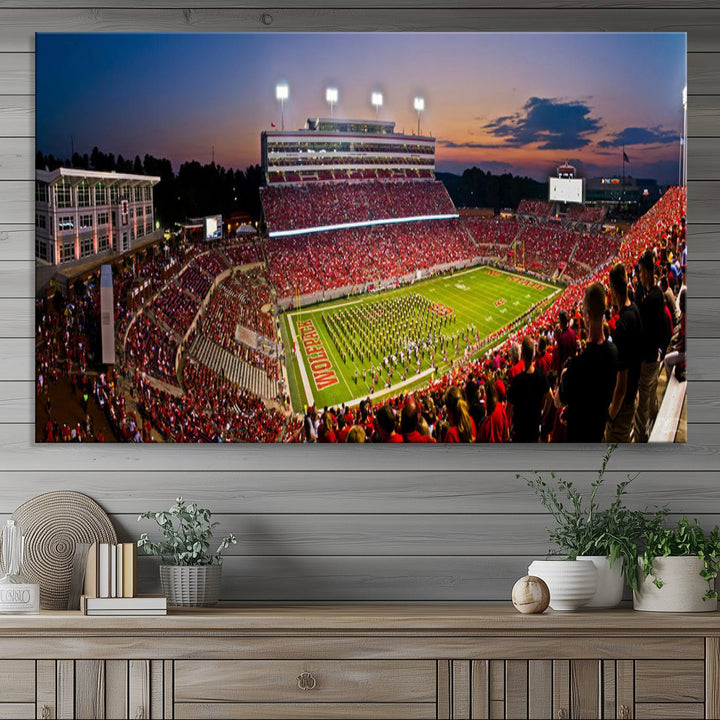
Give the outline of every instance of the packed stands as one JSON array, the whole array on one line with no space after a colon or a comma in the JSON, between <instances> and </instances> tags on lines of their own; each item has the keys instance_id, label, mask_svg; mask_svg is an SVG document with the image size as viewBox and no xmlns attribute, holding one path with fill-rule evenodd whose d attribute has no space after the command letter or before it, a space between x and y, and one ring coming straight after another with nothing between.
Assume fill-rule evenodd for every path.
<instances>
[{"instance_id":1,"label":"packed stands","mask_svg":"<svg viewBox=\"0 0 720 720\"><path fill-rule=\"evenodd\" d=\"M421 221L322 232L270 239L267 248L269 278L281 298L348 286L365 287L369 284L394 278L418 270L429 269L439 264L467 260L477 255L477 249L457 219Z\"/></svg>"},{"instance_id":2,"label":"packed stands","mask_svg":"<svg viewBox=\"0 0 720 720\"><path fill-rule=\"evenodd\" d=\"M267 228L270 233L298 229L306 229L344 223L354 223L385 219L457 214L443 183L434 180L394 181L367 180L360 182L316 182L300 185L269 185L261 189L261 197Z\"/></svg>"},{"instance_id":3,"label":"packed stands","mask_svg":"<svg viewBox=\"0 0 720 720\"><path fill-rule=\"evenodd\" d=\"M546 218L550 216L552 211L552 204L548 202L540 200L530 200L524 199L520 201L517 211L517 215L532 216L539 218Z\"/></svg>"}]
</instances>

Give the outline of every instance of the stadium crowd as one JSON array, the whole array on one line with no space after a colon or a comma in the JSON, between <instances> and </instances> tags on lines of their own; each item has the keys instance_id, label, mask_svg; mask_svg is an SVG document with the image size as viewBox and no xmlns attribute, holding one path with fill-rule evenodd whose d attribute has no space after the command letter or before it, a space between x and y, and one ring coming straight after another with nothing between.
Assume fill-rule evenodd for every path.
<instances>
[{"instance_id":1,"label":"stadium crowd","mask_svg":"<svg viewBox=\"0 0 720 720\"><path fill-rule=\"evenodd\" d=\"M389 181L369 180L357 182L316 182L299 185L295 184L271 184L261 189L261 198L267 227L270 232L297 229L306 229L344 223L363 222L382 219L457 214L445 187L441 182L435 180Z\"/></svg>"},{"instance_id":2,"label":"stadium crowd","mask_svg":"<svg viewBox=\"0 0 720 720\"><path fill-rule=\"evenodd\" d=\"M303 419L303 427L292 436L295 441L316 442L578 442L622 441L647 442L658 411L657 384L663 367L683 381L685 376L686 249L685 230L686 194L675 186L626 232L616 257L589 275L569 285L549 308L515 330L508 339L479 358L460 362L420 391L372 403L368 398L357 408L309 408Z\"/></svg>"}]
</instances>

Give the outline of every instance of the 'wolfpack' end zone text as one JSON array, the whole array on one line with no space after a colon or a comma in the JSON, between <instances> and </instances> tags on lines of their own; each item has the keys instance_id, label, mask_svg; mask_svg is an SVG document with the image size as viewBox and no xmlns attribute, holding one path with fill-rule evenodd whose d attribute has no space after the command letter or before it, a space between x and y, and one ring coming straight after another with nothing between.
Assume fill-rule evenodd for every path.
<instances>
[{"instance_id":1,"label":"'wolfpack' end zone text","mask_svg":"<svg viewBox=\"0 0 720 720\"><path fill-rule=\"evenodd\" d=\"M323 346L319 335L313 324L313 319L298 321L297 325L317 390L322 390L337 384L339 380L333 369L326 351Z\"/></svg>"}]
</instances>

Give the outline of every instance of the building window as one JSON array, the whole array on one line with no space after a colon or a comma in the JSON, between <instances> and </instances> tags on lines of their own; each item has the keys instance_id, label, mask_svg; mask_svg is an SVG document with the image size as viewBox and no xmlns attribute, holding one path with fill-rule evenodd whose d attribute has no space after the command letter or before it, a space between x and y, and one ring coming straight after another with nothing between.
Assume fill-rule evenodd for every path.
<instances>
[{"instance_id":1,"label":"building window","mask_svg":"<svg viewBox=\"0 0 720 720\"><path fill-rule=\"evenodd\" d=\"M35 186L36 190L35 198L37 202L48 203L48 184L43 182L38 181Z\"/></svg>"},{"instance_id":2,"label":"building window","mask_svg":"<svg viewBox=\"0 0 720 720\"><path fill-rule=\"evenodd\" d=\"M54 185L56 206L60 208L65 208L74 207L71 186L64 183Z\"/></svg>"},{"instance_id":3,"label":"building window","mask_svg":"<svg viewBox=\"0 0 720 720\"><path fill-rule=\"evenodd\" d=\"M83 182L77 188L77 201L79 207L89 207L91 203L90 187Z\"/></svg>"},{"instance_id":4,"label":"building window","mask_svg":"<svg viewBox=\"0 0 720 720\"><path fill-rule=\"evenodd\" d=\"M95 186L95 206L107 205L107 190L105 186L100 183Z\"/></svg>"},{"instance_id":5,"label":"building window","mask_svg":"<svg viewBox=\"0 0 720 720\"><path fill-rule=\"evenodd\" d=\"M70 216L62 216L58 218L58 232L73 230L75 226L74 223L74 217Z\"/></svg>"},{"instance_id":6,"label":"building window","mask_svg":"<svg viewBox=\"0 0 720 720\"><path fill-rule=\"evenodd\" d=\"M142 206L138 206L136 209L136 214L138 218L143 217L144 213L144 209Z\"/></svg>"},{"instance_id":7,"label":"building window","mask_svg":"<svg viewBox=\"0 0 720 720\"><path fill-rule=\"evenodd\" d=\"M113 226L117 226L117 214L115 210L111 211L112 224Z\"/></svg>"},{"instance_id":8,"label":"building window","mask_svg":"<svg viewBox=\"0 0 720 720\"><path fill-rule=\"evenodd\" d=\"M109 249L109 238L107 234L99 236L98 245L98 251L104 251Z\"/></svg>"},{"instance_id":9,"label":"building window","mask_svg":"<svg viewBox=\"0 0 720 720\"><path fill-rule=\"evenodd\" d=\"M79 226L81 229L86 228L93 228L93 216L90 214L80 215L79 222Z\"/></svg>"},{"instance_id":10,"label":"building window","mask_svg":"<svg viewBox=\"0 0 720 720\"><path fill-rule=\"evenodd\" d=\"M151 187L146 185L143 189L143 196L144 200L148 201L151 200Z\"/></svg>"},{"instance_id":11,"label":"building window","mask_svg":"<svg viewBox=\"0 0 720 720\"><path fill-rule=\"evenodd\" d=\"M150 234L152 231L152 223L151 221L147 223L145 227L145 234Z\"/></svg>"},{"instance_id":12,"label":"building window","mask_svg":"<svg viewBox=\"0 0 720 720\"><path fill-rule=\"evenodd\" d=\"M94 249L93 246L93 240L92 236L88 236L81 239L80 244L81 257L87 257L93 254Z\"/></svg>"},{"instance_id":13,"label":"building window","mask_svg":"<svg viewBox=\"0 0 720 720\"><path fill-rule=\"evenodd\" d=\"M110 204L115 205L119 204L120 194L120 189L117 185L113 185L110 189Z\"/></svg>"},{"instance_id":14,"label":"building window","mask_svg":"<svg viewBox=\"0 0 720 720\"><path fill-rule=\"evenodd\" d=\"M147 216L151 216L152 214L152 206L146 206L145 209L145 213Z\"/></svg>"},{"instance_id":15,"label":"building window","mask_svg":"<svg viewBox=\"0 0 720 720\"><path fill-rule=\"evenodd\" d=\"M47 261L47 246L46 242L42 239L36 237L36 244L35 251L36 257Z\"/></svg>"},{"instance_id":16,"label":"building window","mask_svg":"<svg viewBox=\"0 0 720 720\"><path fill-rule=\"evenodd\" d=\"M48 228L47 227L47 216L42 213L35 213L35 221L36 227L44 229Z\"/></svg>"},{"instance_id":17,"label":"building window","mask_svg":"<svg viewBox=\"0 0 720 720\"><path fill-rule=\"evenodd\" d=\"M97 212L97 222L98 226L108 225L109 214L107 211Z\"/></svg>"},{"instance_id":18,"label":"building window","mask_svg":"<svg viewBox=\"0 0 720 720\"><path fill-rule=\"evenodd\" d=\"M61 251L60 262L67 262L75 259L75 246L74 241L67 241L62 244Z\"/></svg>"}]
</instances>

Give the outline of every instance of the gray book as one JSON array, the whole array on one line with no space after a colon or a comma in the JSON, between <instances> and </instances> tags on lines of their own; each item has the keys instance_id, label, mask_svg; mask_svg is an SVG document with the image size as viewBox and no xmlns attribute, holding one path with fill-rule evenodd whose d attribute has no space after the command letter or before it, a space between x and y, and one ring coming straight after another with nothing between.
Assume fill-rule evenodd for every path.
<instances>
[{"instance_id":1,"label":"gray book","mask_svg":"<svg viewBox=\"0 0 720 720\"><path fill-rule=\"evenodd\" d=\"M67 610L80 610L80 598L83 593L88 554L91 543L77 543L75 548L70 588L69 592Z\"/></svg>"}]
</instances>

